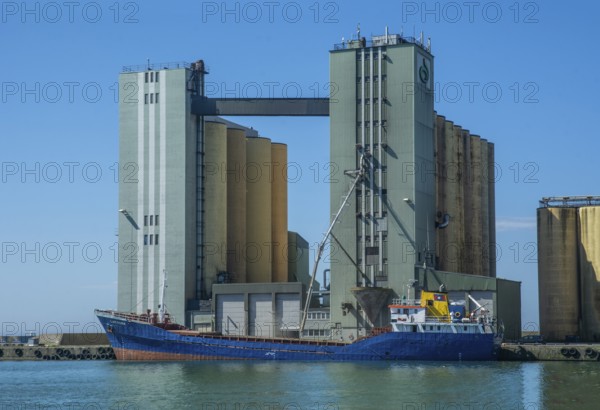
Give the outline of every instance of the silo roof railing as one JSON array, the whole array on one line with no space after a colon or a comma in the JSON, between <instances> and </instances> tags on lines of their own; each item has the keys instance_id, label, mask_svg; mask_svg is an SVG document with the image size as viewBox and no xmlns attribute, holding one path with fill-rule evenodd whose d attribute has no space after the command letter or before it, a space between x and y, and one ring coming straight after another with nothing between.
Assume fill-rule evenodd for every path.
<instances>
[{"instance_id":1,"label":"silo roof railing","mask_svg":"<svg viewBox=\"0 0 600 410\"><path fill-rule=\"evenodd\" d=\"M600 196L567 196L563 197L545 197L540 200L540 206L545 208L550 207L573 207L596 206L600 206Z\"/></svg>"},{"instance_id":2,"label":"silo roof railing","mask_svg":"<svg viewBox=\"0 0 600 410\"><path fill-rule=\"evenodd\" d=\"M375 36L371 39L367 40L366 38L362 39L353 39L334 44L334 50L341 50L361 48L367 48L375 46L406 44L414 44L429 52L428 47L418 39L414 37L406 37L396 34L391 34L389 35Z\"/></svg>"},{"instance_id":3,"label":"silo roof railing","mask_svg":"<svg viewBox=\"0 0 600 410\"><path fill-rule=\"evenodd\" d=\"M192 64L184 61L177 62L157 63L150 63L138 65L122 66L122 73L135 72L141 72L149 70L177 69L184 68L191 68Z\"/></svg>"}]
</instances>

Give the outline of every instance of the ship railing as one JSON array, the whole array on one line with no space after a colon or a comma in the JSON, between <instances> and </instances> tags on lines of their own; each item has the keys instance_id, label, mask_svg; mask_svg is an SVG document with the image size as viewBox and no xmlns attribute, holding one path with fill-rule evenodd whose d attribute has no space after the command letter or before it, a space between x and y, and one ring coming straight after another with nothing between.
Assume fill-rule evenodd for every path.
<instances>
[{"instance_id":1,"label":"ship railing","mask_svg":"<svg viewBox=\"0 0 600 410\"><path fill-rule=\"evenodd\" d=\"M429 324L446 323L446 324L451 323L451 319L448 317L446 318L442 317L430 316L426 316L424 322L422 316L416 316L410 315L403 314L399 315L393 315L391 320L395 320L399 323L404 323L408 324L413 323Z\"/></svg>"},{"instance_id":2,"label":"ship railing","mask_svg":"<svg viewBox=\"0 0 600 410\"><path fill-rule=\"evenodd\" d=\"M451 323L451 321L450 317L429 316L428 316L426 316L425 321L427 323Z\"/></svg>"},{"instance_id":3,"label":"ship railing","mask_svg":"<svg viewBox=\"0 0 600 410\"><path fill-rule=\"evenodd\" d=\"M393 299L392 300L392 304L395 305L418 306L422 305L421 304L421 300L419 299L407 299L395 298Z\"/></svg>"},{"instance_id":4,"label":"ship railing","mask_svg":"<svg viewBox=\"0 0 600 410\"><path fill-rule=\"evenodd\" d=\"M109 311L98 311L108 313L115 317L122 318L127 320L136 321L147 323L151 323L151 318L144 314L140 315L133 313L126 313L107 310Z\"/></svg>"}]
</instances>

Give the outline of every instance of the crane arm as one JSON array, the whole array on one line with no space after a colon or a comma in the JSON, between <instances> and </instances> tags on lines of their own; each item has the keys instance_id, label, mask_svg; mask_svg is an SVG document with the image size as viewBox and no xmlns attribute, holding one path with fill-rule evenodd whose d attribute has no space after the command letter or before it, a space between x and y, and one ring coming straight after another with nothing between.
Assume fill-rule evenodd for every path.
<instances>
[{"instance_id":1,"label":"crane arm","mask_svg":"<svg viewBox=\"0 0 600 410\"><path fill-rule=\"evenodd\" d=\"M300 328L300 333L303 332L308 314L313 287L319 263L321 258L327 241L333 229L352 193L363 176L364 174L364 154L360 156L359 164L360 168L357 170L357 174L348 192L344 198L341 205L329 226L324 237L318 247L317 253L312 273L302 318Z\"/></svg>"}]
</instances>

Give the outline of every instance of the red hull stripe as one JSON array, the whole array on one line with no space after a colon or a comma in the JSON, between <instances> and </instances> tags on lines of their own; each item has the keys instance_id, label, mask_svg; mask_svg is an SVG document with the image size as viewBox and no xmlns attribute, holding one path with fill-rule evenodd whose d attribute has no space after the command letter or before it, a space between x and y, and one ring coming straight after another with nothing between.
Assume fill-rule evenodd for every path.
<instances>
[{"instance_id":1,"label":"red hull stripe","mask_svg":"<svg viewBox=\"0 0 600 410\"><path fill-rule=\"evenodd\" d=\"M216 356L198 355L174 353L170 353L156 352L137 350L118 348L113 348L117 360L126 361L189 361L212 360L245 360L242 358L231 358Z\"/></svg>"}]
</instances>

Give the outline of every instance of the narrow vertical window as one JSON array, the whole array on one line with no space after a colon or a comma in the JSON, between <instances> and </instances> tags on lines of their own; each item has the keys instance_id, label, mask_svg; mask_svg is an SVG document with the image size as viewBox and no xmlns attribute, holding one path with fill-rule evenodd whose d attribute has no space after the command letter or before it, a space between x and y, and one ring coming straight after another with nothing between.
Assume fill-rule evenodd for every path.
<instances>
[{"instance_id":1,"label":"narrow vertical window","mask_svg":"<svg viewBox=\"0 0 600 410\"><path fill-rule=\"evenodd\" d=\"M154 102L154 95L152 92L150 95L150 104L153 104Z\"/></svg>"},{"instance_id":2,"label":"narrow vertical window","mask_svg":"<svg viewBox=\"0 0 600 410\"><path fill-rule=\"evenodd\" d=\"M155 245L158 245L159 243L159 236L157 233L155 236Z\"/></svg>"},{"instance_id":3,"label":"narrow vertical window","mask_svg":"<svg viewBox=\"0 0 600 410\"><path fill-rule=\"evenodd\" d=\"M148 245L148 236L146 233L144 236L144 245Z\"/></svg>"},{"instance_id":4,"label":"narrow vertical window","mask_svg":"<svg viewBox=\"0 0 600 410\"><path fill-rule=\"evenodd\" d=\"M149 245L153 245L153 235L149 235Z\"/></svg>"},{"instance_id":5,"label":"narrow vertical window","mask_svg":"<svg viewBox=\"0 0 600 410\"><path fill-rule=\"evenodd\" d=\"M148 72L146 72L145 75L145 83L148 83Z\"/></svg>"},{"instance_id":6,"label":"narrow vertical window","mask_svg":"<svg viewBox=\"0 0 600 410\"><path fill-rule=\"evenodd\" d=\"M148 217L146 214L144 217L144 226L148 226Z\"/></svg>"},{"instance_id":7,"label":"narrow vertical window","mask_svg":"<svg viewBox=\"0 0 600 410\"><path fill-rule=\"evenodd\" d=\"M159 93L156 93L155 96L155 103L159 103Z\"/></svg>"},{"instance_id":8,"label":"narrow vertical window","mask_svg":"<svg viewBox=\"0 0 600 410\"><path fill-rule=\"evenodd\" d=\"M161 72L156 72L155 75L155 82L159 82L159 73Z\"/></svg>"},{"instance_id":9,"label":"narrow vertical window","mask_svg":"<svg viewBox=\"0 0 600 410\"><path fill-rule=\"evenodd\" d=\"M150 81L151 83L154 82L154 73L152 72L150 72Z\"/></svg>"},{"instance_id":10,"label":"narrow vertical window","mask_svg":"<svg viewBox=\"0 0 600 410\"><path fill-rule=\"evenodd\" d=\"M149 221L149 225L152 226L153 226L154 219L153 215L150 215Z\"/></svg>"},{"instance_id":11,"label":"narrow vertical window","mask_svg":"<svg viewBox=\"0 0 600 410\"><path fill-rule=\"evenodd\" d=\"M158 226L159 224L159 215L155 215L155 225Z\"/></svg>"},{"instance_id":12,"label":"narrow vertical window","mask_svg":"<svg viewBox=\"0 0 600 410\"><path fill-rule=\"evenodd\" d=\"M144 96L144 104L148 104L148 95L147 92Z\"/></svg>"}]
</instances>

